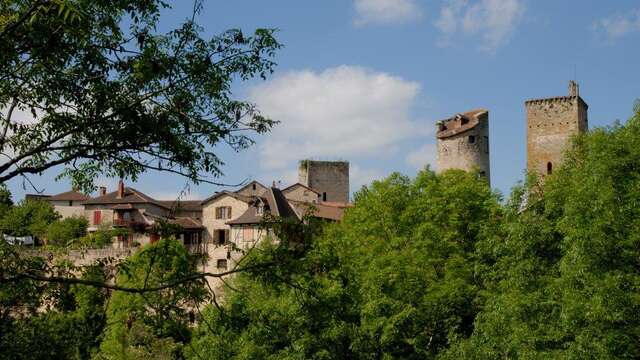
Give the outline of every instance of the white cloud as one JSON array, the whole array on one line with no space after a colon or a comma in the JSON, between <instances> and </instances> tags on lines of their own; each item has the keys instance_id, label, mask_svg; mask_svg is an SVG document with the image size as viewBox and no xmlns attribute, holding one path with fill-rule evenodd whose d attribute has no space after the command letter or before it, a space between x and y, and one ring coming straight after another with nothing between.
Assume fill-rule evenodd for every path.
<instances>
[{"instance_id":1,"label":"white cloud","mask_svg":"<svg viewBox=\"0 0 640 360\"><path fill-rule=\"evenodd\" d=\"M425 144L425 145L414 151L407 154L406 161L408 165L417 170L422 170L428 164L432 170L436 169L437 150L437 146L434 144Z\"/></svg>"},{"instance_id":2,"label":"white cloud","mask_svg":"<svg viewBox=\"0 0 640 360\"><path fill-rule=\"evenodd\" d=\"M416 4L416 0L355 0L356 19L354 21L354 25L361 26L371 24L381 24L400 23L415 20L421 17L422 13L420 7Z\"/></svg>"},{"instance_id":3,"label":"white cloud","mask_svg":"<svg viewBox=\"0 0 640 360\"><path fill-rule=\"evenodd\" d=\"M361 167L356 165L350 167L350 187L352 192L358 191L362 186L371 184L375 180L380 180L385 178L388 174L386 175L382 172L376 169L367 168L367 169Z\"/></svg>"},{"instance_id":4,"label":"white cloud","mask_svg":"<svg viewBox=\"0 0 640 360\"><path fill-rule=\"evenodd\" d=\"M442 34L439 44L444 46L449 45L457 34L462 34L474 38L479 36L481 49L492 53L498 48L508 43L512 35L523 16L525 9L522 0L445 0L445 5L441 8L439 18L435 21L435 26Z\"/></svg>"},{"instance_id":5,"label":"white cloud","mask_svg":"<svg viewBox=\"0 0 640 360\"><path fill-rule=\"evenodd\" d=\"M152 191L147 193L143 191L146 194L154 199L159 200L177 200L178 198L181 200L200 200L205 199L200 194L196 192L188 191L182 194L172 191ZM143 190L137 189L141 191Z\"/></svg>"},{"instance_id":6,"label":"white cloud","mask_svg":"<svg viewBox=\"0 0 640 360\"><path fill-rule=\"evenodd\" d=\"M343 65L320 72L308 71L292 71L276 77L270 81L250 89L249 96L266 115L280 122L259 147L260 164L263 170L278 171L288 168L296 161L304 158L323 159L343 159L352 160L358 157L370 157L386 155L394 147L413 137L432 134L432 126L421 125L411 119L410 110L421 88L417 83L384 73L371 71L361 67Z\"/></svg>"},{"instance_id":7,"label":"white cloud","mask_svg":"<svg viewBox=\"0 0 640 360\"><path fill-rule=\"evenodd\" d=\"M615 40L633 32L640 32L640 9L636 9L624 14L616 14L596 21L593 25L594 30L604 35L607 40Z\"/></svg>"}]
</instances>

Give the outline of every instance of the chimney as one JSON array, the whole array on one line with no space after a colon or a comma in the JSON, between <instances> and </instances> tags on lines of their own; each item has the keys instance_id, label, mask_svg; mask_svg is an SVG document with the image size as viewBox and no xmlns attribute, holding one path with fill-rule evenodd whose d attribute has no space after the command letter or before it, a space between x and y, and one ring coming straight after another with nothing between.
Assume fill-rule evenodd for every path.
<instances>
[{"instance_id":1,"label":"chimney","mask_svg":"<svg viewBox=\"0 0 640 360\"><path fill-rule=\"evenodd\" d=\"M569 96L579 96L579 87L578 83L572 80L570 80L569 85Z\"/></svg>"},{"instance_id":2,"label":"chimney","mask_svg":"<svg viewBox=\"0 0 640 360\"><path fill-rule=\"evenodd\" d=\"M117 194L117 198L120 199L122 199L124 196L125 189L123 179L120 179L118 186Z\"/></svg>"},{"instance_id":3,"label":"chimney","mask_svg":"<svg viewBox=\"0 0 640 360\"><path fill-rule=\"evenodd\" d=\"M97 195L102 196L106 195L107 190L105 186L100 186L99 189L99 194Z\"/></svg>"}]
</instances>

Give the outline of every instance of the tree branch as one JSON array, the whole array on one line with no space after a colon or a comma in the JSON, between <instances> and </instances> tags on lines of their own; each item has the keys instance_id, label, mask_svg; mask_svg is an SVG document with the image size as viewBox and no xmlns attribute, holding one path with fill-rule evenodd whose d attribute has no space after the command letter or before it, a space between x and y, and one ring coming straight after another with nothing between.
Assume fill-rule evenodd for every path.
<instances>
[{"instance_id":1,"label":"tree branch","mask_svg":"<svg viewBox=\"0 0 640 360\"><path fill-rule=\"evenodd\" d=\"M204 272L195 274L154 287L144 287L142 288L121 286L113 284L108 284L103 282L83 279L52 276L48 277L29 273L20 273L15 276L8 278L0 278L0 283L11 283L23 280L30 280L50 283L54 283L72 285L84 285L101 288L130 293L141 294L149 292L155 292L175 287L184 284L210 277L217 278L221 278L232 274L255 269L270 267L276 264L273 262L268 262L230 270L225 272L217 273Z\"/></svg>"}]
</instances>

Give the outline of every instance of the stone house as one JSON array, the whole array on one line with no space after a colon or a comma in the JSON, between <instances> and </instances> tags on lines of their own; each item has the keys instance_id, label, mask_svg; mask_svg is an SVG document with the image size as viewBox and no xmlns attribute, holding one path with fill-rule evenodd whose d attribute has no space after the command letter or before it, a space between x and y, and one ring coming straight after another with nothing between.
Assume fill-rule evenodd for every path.
<instances>
[{"instance_id":1,"label":"stone house","mask_svg":"<svg viewBox=\"0 0 640 360\"><path fill-rule=\"evenodd\" d=\"M95 231L102 227L128 229L128 236L118 236L114 244L115 247L128 247L138 244L142 245L155 242L160 238L158 226L162 222L181 226L183 231L177 236L187 245L197 245L202 243L204 227L201 222L201 209L198 202L166 201L157 200L135 189L126 187L121 180L116 191L108 193L102 190L100 196L84 201L84 215L89 222L89 231Z\"/></svg>"},{"instance_id":2,"label":"stone house","mask_svg":"<svg viewBox=\"0 0 640 360\"><path fill-rule=\"evenodd\" d=\"M84 217L84 202L90 199L90 197L78 191L73 190L50 196L44 196L39 199L50 203L54 208L63 218L72 217Z\"/></svg>"}]
</instances>

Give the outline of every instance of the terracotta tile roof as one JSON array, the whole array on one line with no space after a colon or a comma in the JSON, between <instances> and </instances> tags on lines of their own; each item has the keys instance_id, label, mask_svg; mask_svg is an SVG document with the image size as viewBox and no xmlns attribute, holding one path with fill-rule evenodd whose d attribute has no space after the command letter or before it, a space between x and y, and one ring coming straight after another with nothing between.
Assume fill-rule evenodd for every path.
<instances>
[{"instance_id":1,"label":"terracotta tile roof","mask_svg":"<svg viewBox=\"0 0 640 360\"><path fill-rule=\"evenodd\" d=\"M51 201L83 201L91 199L91 197L84 194L80 192L71 190L73 191L69 191L54 195L47 197L46 200Z\"/></svg>"},{"instance_id":2,"label":"terracotta tile roof","mask_svg":"<svg viewBox=\"0 0 640 360\"><path fill-rule=\"evenodd\" d=\"M168 222L174 224L178 225L184 228L185 229L203 229L204 227L201 222L196 219L195 219L188 217L177 217L173 219L167 219Z\"/></svg>"},{"instance_id":3,"label":"terracotta tile roof","mask_svg":"<svg viewBox=\"0 0 640 360\"><path fill-rule=\"evenodd\" d=\"M202 211L202 200L158 200L158 202L164 205L169 208L178 210L187 211Z\"/></svg>"},{"instance_id":4,"label":"terracotta tile roof","mask_svg":"<svg viewBox=\"0 0 640 360\"><path fill-rule=\"evenodd\" d=\"M437 138L442 139L450 137L464 132L474 128L480 123L480 117L488 113L488 110L479 108L461 114L457 114L451 118L439 121L438 123L441 124L441 129L437 133ZM465 119L467 123L463 123Z\"/></svg>"},{"instance_id":5,"label":"terracotta tile roof","mask_svg":"<svg viewBox=\"0 0 640 360\"><path fill-rule=\"evenodd\" d=\"M261 223L263 219L263 214L258 214L258 204L261 203L267 206L271 215L283 218L293 218L300 219L296 212L291 206L280 189L274 188L269 188L261 197L255 197L254 200L246 211L238 218L226 223L230 225L255 224Z\"/></svg>"},{"instance_id":6,"label":"terracotta tile roof","mask_svg":"<svg viewBox=\"0 0 640 360\"><path fill-rule=\"evenodd\" d=\"M118 192L116 191L94 198L88 200L84 202L85 205L118 204L148 204L150 203L166 209L171 209L165 204L160 201L156 200L137 190L126 186L123 198L118 198Z\"/></svg>"},{"instance_id":7,"label":"terracotta tile roof","mask_svg":"<svg viewBox=\"0 0 640 360\"><path fill-rule=\"evenodd\" d=\"M308 214L314 217L324 219L335 221L341 221L344 216L345 209L352 206L351 205L342 203L326 204L328 203L318 203L316 204L298 201L291 201L291 204L298 214L301 217ZM337 204L341 205L336 206Z\"/></svg>"}]
</instances>

